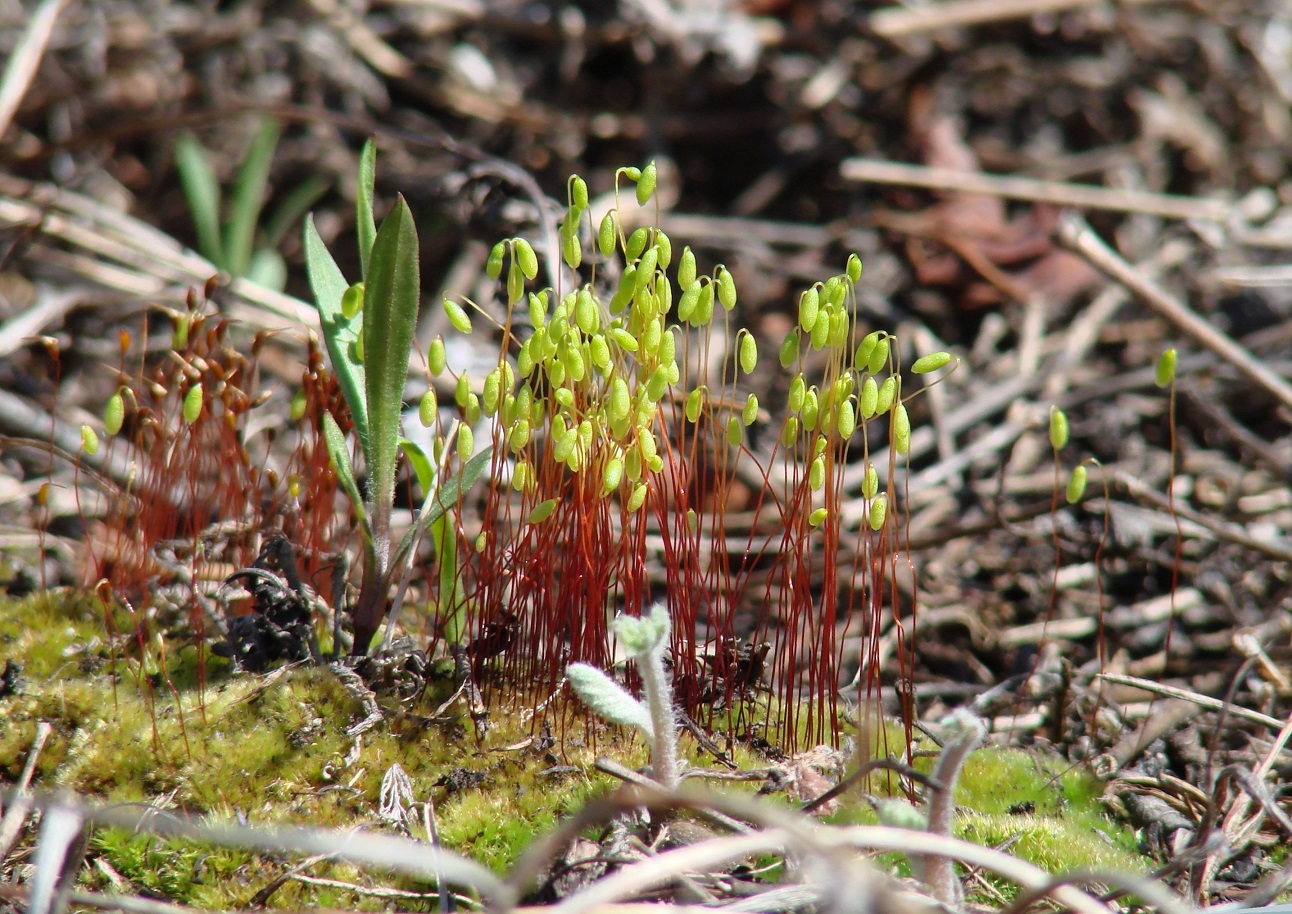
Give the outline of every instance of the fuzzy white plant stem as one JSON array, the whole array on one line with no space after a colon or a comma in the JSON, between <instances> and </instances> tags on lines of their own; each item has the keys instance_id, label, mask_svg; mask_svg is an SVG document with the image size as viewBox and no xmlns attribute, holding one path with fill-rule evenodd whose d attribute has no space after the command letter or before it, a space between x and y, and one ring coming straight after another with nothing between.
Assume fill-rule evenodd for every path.
<instances>
[{"instance_id":1,"label":"fuzzy white plant stem","mask_svg":"<svg viewBox=\"0 0 1292 914\"><path fill-rule=\"evenodd\" d=\"M679 782L676 733L677 723L672 701L671 681L664 666L663 657L669 640L670 620L664 608L657 603L648 615L637 618L620 615L611 626L629 658L637 662L647 700L644 706L601 671L587 664L578 663L567 666L567 677L573 688L594 713L611 722L638 727L650 741L652 771L656 781L667 790L675 790Z\"/></svg>"},{"instance_id":2,"label":"fuzzy white plant stem","mask_svg":"<svg viewBox=\"0 0 1292 914\"><path fill-rule=\"evenodd\" d=\"M657 647L637 657L652 723L652 767L655 778L665 789L675 790L679 782L677 754L677 724L672 698L671 682L663 663L663 646L667 640L667 617L661 607L657 606L652 610L665 618L664 636Z\"/></svg>"}]
</instances>

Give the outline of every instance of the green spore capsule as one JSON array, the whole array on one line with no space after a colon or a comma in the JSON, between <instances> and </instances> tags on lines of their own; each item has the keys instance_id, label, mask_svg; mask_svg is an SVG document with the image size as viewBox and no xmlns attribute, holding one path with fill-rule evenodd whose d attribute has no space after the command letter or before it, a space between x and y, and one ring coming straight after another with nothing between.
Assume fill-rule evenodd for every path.
<instances>
[{"instance_id":1,"label":"green spore capsule","mask_svg":"<svg viewBox=\"0 0 1292 914\"><path fill-rule=\"evenodd\" d=\"M697 308L702 288L701 284L697 279L687 286L678 303L677 310L677 318L684 323L689 323Z\"/></svg>"},{"instance_id":2,"label":"green spore capsule","mask_svg":"<svg viewBox=\"0 0 1292 914\"><path fill-rule=\"evenodd\" d=\"M581 347L577 345L572 345L566 348L563 360L569 378L576 382L581 382L586 375L586 366Z\"/></svg>"},{"instance_id":3,"label":"green spore capsule","mask_svg":"<svg viewBox=\"0 0 1292 914\"><path fill-rule=\"evenodd\" d=\"M695 255L689 246L684 246L678 270L678 282L681 287L688 288L694 283L697 277L697 268Z\"/></svg>"},{"instance_id":4,"label":"green spore capsule","mask_svg":"<svg viewBox=\"0 0 1292 914\"><path fill-rule=\"evenodd\" d=\"M726 435L728 443L733 447L740 447L743 443L743 428L738 417L732 415L728 421L726 429Z\"/></svg>"},{"instance_id":5,"label":"green spore capsule","mask_svg":"<svg viewBox=\"0 0 1292 914\"><path fill-rule=\"evenodd\" d=\"M625 421L629 416L632 406L631 396L626 381L621 377L617 377L612 380L607 403L607 414L612 423L620 423Z\"/></svg>"},{"instance_id":6,"label":"green spore capsule","mask_svg":"<svg viewBox=\"0 0 1292 914\"><path fill-rule=\"evenodd\" d=\"M582 261L582 247L577 234L569 234L562 238L561 242L563 259L567 265L572 269L578 269Z\"/></svg>"},{"instance_id":7,"label":"green spore capsule","mask_svg":"<svg viewBox=\"0 0 1292 914\"><path fill-rule=\"evenodd\" d=\"M514 256L507 276L507 300L510 305L520 301L524 295L524 276L518 261Z\"/></svg>"},{"instance_id":8,"label":"green spore capsule","mask_svg":"<svg viewBox=\"0 0 1292 914\"><path fill-rule=\"evenodd\" d=\"M661 269L666 269L671 265L672 251L671 241L665 233L661 230L656 230L655 237L655 246L658 251L658 264Z\"/></svg>"},{"instance_id":9,"label":"green spore capsule","mask_svg":"<svg viewBox=\"0 0 1292 914\"><path fill-rule=\"evenodd\" d=\"M105 406L103 419L105 431L109 436L115 436L123 427L125 410L123 393L119 389L109 397ZM304 391L297 391L302 400L300 415L304 415ZM301 416L293 415L293 421L298 421ZM293 413L295 413L295 404L293 400Z\"/></svg>"},{"instance_id":10,"label":"green spore capsule","mask_svg":"<svg viewBox=\"0 0 1292 914\"><path fill-rule=\"evenodd\" d=\"M93 456L98 453L100 446L100 442L97 434L91 426L87 424L82 424L80 428L81 436L82 449L88 456Z\"/></svg>"},{"instance_id":11,"label":"green spore capsule","mask_svg":"<svg viewBox=\"0 0 1292 914\"><path fill-rule=\"evenodd\" d=\"M685 406L685 415L688 421L695 424L698 420L703 403L704 393L704 387L697 387L690 392L687 398Z\"/></svg>"},{"instance_id":12,"label":"green spore capsule","mask_svg":"<svg viewBox=\"0 0 1292 914\"><path fill-rule=\"evenodd\" d=\"M637 291L639 292L645 289L654 277L658 262L659 251L654 247L650 247L643 252L639 261L637 277Z\"/></svg>"},{"instance_id":13,"label":"green spore capsule","mask_svg":"<svg viewBox=\"0 0 1292 914\"><path fill-rule=\"evenodd\" d=\"M531 434L531 425L528 419L522 418L517 420L508 436L508 442L513 453L519 453L528 445Z\"/></svg>"},{"instance_id":14,"label":"green spore capsule","mask_svg":"<svg viewBox=\"0 0 1292 914\"><path fill-rule=\"evenodd\" d=\"M869 512L868 521L872 531L878 532L883 528L886 518L886 496L881 494L872 501Z\"/></svg>"},{"instance_id":15,"label":"green spore capsule","mask_svg":"<svg viewBox=\"0 0 1292 914\"><path fill-rule=\"evenodd\" d=\"M823 456L818 456L812 462L809 469L809 486L812 491L818 491L822 489L825 483L826 471L825 461Z\"/></svg>"},{"instance_id":16,"label":"green spore capsule","mask_svg":"<svg viewBox=\"0 0 1292 914\"><path fill-rule=\"evenodd\" d=\"M304 417L307 406L307 398L304 389L299 389L293 393L290 404L290 417L292 422L298 422Z\"/></svg>"},{"instance_id":17,"label":"green spore capsule","mask_svg":"<svg viewBox=\"0 0 1292 914\"><path fill-rule=\"evenodd\" d=\"M636 260L641 256L650 240L650 230L645 227L638 227L629 237L625 245L625 258L630 261Z\"/></svg>"},{"instance_id":18,"label":"green spore capsule","mask_svg":"<svg viewBox=\"0 0 1292 914\"><path fill-rule=\"evenodd\" d=\"M634 297L636 286L636 264L629 264L620 276L619 283L607 306L610 314L620 314Z\"/></svg>"},{"instance_id":19,"label":"green spore capsule","mask_svg":"<svg viewBox=\"0 0 1292 914\"><path fill-rule=\"evenodd\" d=\"M1065 413L1056 406L1052 406L1050 412L1048 433L1050 442L1055 451L1061 451L1069 441L1069 424Z\"/></svg>"},{"instance_id":20,"label":"green spore capsule","mask_svg":"<svg viewBox=\"0 0 1292 914\"><path fill-rule=\"evenodd\" d=\"M461 333L468 334L472 333L472 322L464 308L459 304L446 295L442 299L444 309L452 326Z\"/></svg>"},{"instance_id":21,"label":"green spore capsule","mask_svg":"<svg viewBox=\"0 0 1292 914\"><path fill-rule=\"evenodd\" d=\"M190 313L176 318L172 333L172 341L171 345L172 349L179 351L183 350L188 344L193 316Z\"/></svg>"},{"instance_id":22,"label":"green spore capsule","mask_svg":"<svg viewBox=\"0 0 1292 914\"><path fill-rule=\"evenodd\" d=\"M646 392L650 400L657 403L662 399L667 390L670 380L670 372L668 366L662 365L655 370L647 381Z\"/></svg>"},{"instance_id":23,"label":"green spore capsule","mask_svg":"<svg viewBox=\"0 0 1292 914\"><path fill-rule=\"evenodd\" d=\"M437 335L429 345L427 359L428 368L433 376L439 376L445 370L447 363L445 345L443 338Z\"/></svg>"},{"instance_id":24,"label":"green spore capsule","mask_svg":"<svg viewBox=\"0 0 1292 914\"><path fill-rule=\"evenodd\" d=\"M472 456L474 449L474 435L471 427L464 423L460 423L458 427L458 433L456 441L456 451L460 460L466 461Z\"/></svg>"},{"instance_id":25,"label":"green spore capsule","mask_svg":"<svg viewBox=\"0 0 1292 914\"><path fill-rule=\"evenodd\" d=\"M816 288L812 287L801 293L798 312L798 323L803 332L811 333L818 319L820 311L819 304L819 294Z\"/></svg>"},{"instance_id":26,"label":"green spore capsule","mask_svg":"<svg viewBox=\"0 0 1292 914\"><path fill-rule=\"evenodd\" d=\"M591 335L599 330L599 316L594 297L589 288L585 286L579 292L576 298L575 309L575 323L585 335Z\"/></svg>"},{"instance_id":27,"label":"green spore capsule","mask_svg":"<svg viewBox=\"0 0 1292 914\"><path fill-rule=\"evenodd\" d=\"M182 409L182 415L185 422L190 425L194 424L200 416L203 408L204 400L203 387L199 384L190 388L184 398Z\"/></svg>"},{"instance_id":28,"label":"green spore capsule","mask_svg":"<svg viewBox=\"0 0 1292 914\"><path fill-rule=\"evenodd\" d=\"M675 362L677 337L671 328L662 332L660 341L659 356L661 362L666 363L670 363Z\"/></svg>"},{"instance_id":29,"label":"green spore capsule","mask_svg":"<svg viewBox=\"0 0 1292 914\"><path fill-rule=\"evenodd\" d=\"M756 339L746 330L741 337L739 349L739 363L742 371L746 374L752 373L756 367L758 355Z\"/></svg>"},{"instance_id":30,"label":"green spore capsule","mask_svg":"<svg viewBox=\"0 0 1292 914\"><path fill-rule=\"evenodd\" d=\"M657 455L657 443L654 435L649 428L638 428L638 446L642 459L649 463Z\"/></svg>"},{"instance_id":31,"label":"green spore capsule","mask_svg":"<svg viewBox=\"0 0 1292 914\"><path fill-rule=\"evenodd\" d=\"M419 404L419 421L423 427L430 427L435 423L438 413L438 403L436 394L433 388L428 388L421 398Z\"/></svg>"},{"instance_id":32,"label":"green spore capsule","mask_svg":"<svg viewBox=\"0 0 1292 914\"><path fill-rule=\"evenodd\" d=\"M657 180L657 169L655 161L651 161L640 172L636 182L636 200L640 206L644 206L655 191Z\"/></svg>"},{"instance_id":33,"label":"green spore capsule","mask_svg":"<svg viewBox=\"0 0 1292 914\"><path fill-rule=\"evenodd\" d=\"M893 413L893 440L894 448L899 455L906 455L910 452L911 440L911 427L909 417L905 406L900 403L895 406Z\"/></svg>"},{"instance_id":34,"label":"green spore capsule","mask_svg":"<svg viewBox=\"0 0 1292 914\"><path fill-rule=\"evenodd\" d=\"M589 343L591 361L594 367L603 375L608 374L611 368L612 362L609 345L605 336L599 334L592 337ZM634 351L636 349L634 340Z\"/></svg>"},{"instance_id":35,"label":"green spore capsule","mask_svg":"<svg viewBox=\"0 0 1292 914\"><path fill-rule=\"evenodd\" d=\"M864 337L859 344L854 357L854 367L860 370L865 370L869 364L873 353L883 331L873 331Z\"/></svg>"},{"instance_id":36,"label":"green spore capsule","mask_svg":"<svg viewBox=\"0 0 1292 914\"><path fill-rule=\"evenodd\" d=\"M547 313L548 297L545 293L529 293L528 298L528 307L531 324L536 330L544 327L547 321Z\"/></svg>"},{"instance_id":37,"label":"green spore capsule","mask_svg":"<svg viewBox=\"0 0 1292 914\"><path fill-rule=\"evenodd\" d=\"M715 290L713 283L709 283L702 286L698 302L692 316L691 325L698 327L706 326L712 321Z\"/></svg>"},{"instance_id":38,"label":"green spore capsule","mask_svg":"<svg viewBox=\"0 0 1292 914\"><path fill-rule=\"evenodd\" d=\"M724 266L720 266L716 273L717 295L719 301L724 310L731 311L737 303L737 294L733 276Z\"/></svg>"},{"instance_id":39,"label":"green spore capsule","mask_svg":"<svg viewBox=\"0 0 1292 914\"><path fill-rule=\"evenodd\" d=\"M1076 466L1071 472L1066 489L1066 499L1069 505L1074 505L1081 500L1087 484L1088 476L1087 468L1084 463Z\"/></svg>"},{"instance_id":40,"label":"green spore capsule","mask_svg":"<svg viewBox=\"0 0 1292 914\"><path fill-rule=\"evenodd\" d=\"M846 440L850 438L856 429L856 414L854 406L850 400L843 400L840 405L837 426L837 430L841 439Z\"/></svg>"},{"instance_id":41,"label":"green spore capsule","mask_svg":"<svg viewBox=\"0 0 1292 914\"><path fill-rule=\"evenodd\" d=\"M863 265L861 259L856 253L851 253L847 259L846 274L850 282L855 285L859 280L862 274Z\"/></svg>"},{"instance_id":42,"label":"green spore capsule","mask_svg":"<svg viewBox=\"0 0 1292 914\"><path fill-rule=\"evenodd\" d=\"M494 368L485 377L483 388L483 407L485 415L492 416L497 412L501 395L501 372L500 368Z\"/></svg>"},{"instance_id":43,"label":"green spore capsule","mask_svg":"<svg viewBox=\"0 0 1292 914\"><path fill-rule=\"evenodd\" d=\"M527 491L531 487L533 480L533 471L532 466L527 460L518 460L512 473L511 485L514 491L519 492Z\"/></svg>"},{"instance_id":44,"label":"green spore capsule","mask_svg":"<svg viewBox=\"0 0 1292 914\"><path fill-rule=\"evenodd\" d=\"M799 420L797 416L792 415L787 417L782 428L780 439L781 445L786 448L792 448L796 444L799 431Z\"/></svg>"},{"instance_id":45,"label":"green spore capsule","mask_svg":"<svg viewBox=\"0 0 1292 914\"><path fill-rule=\"evenodd\" d=\"M817 390L813 387L806 391L801 415L803 428L810 431L817 429L819 416L819 402Z\"/></svg>"},{"instance_id":46,"label":"green spore capsule","mask_svg":"<svg viewBox=\"0 0 1292 914\"><path fill-rule=\"evenodd\" d=\"M459 408L465 409L472 392L470 379L468 373L464 371L458 378L455 387L454 399Z\"/></svg>"},{"instance_id":47,"label":"green spore capsule","mask_svg":"<svg viewBox=\"0 0 1292 914\"><path fill-rule=\"evenodd\" d=\"M602 496L608 495L618 489L623 480L624 472L624 461L618 457L607 462L603 472L602 489Z\"/></svg>"},{"instance_id":48,"label":"green spore capsule","mask_svg":"<svg viewBox=\"0 0 1292 914\"><path fill-rule=\"evenodd\" d=\"M822 311L818 317L816 323L813 327L809 336L812 350L823 350L829 343L832 325L830 315Z\"/></svg>"},{"instance_id":49,"label":"green spore capsule","mask_svg":"<svg viewBox=\"0 0 1292 914\"><path fill-rule=\"evenodd\" d=\"M635 486L626 506L629 513L635 513L644 505L648 492L648 488L645 482L639 482Z\"/></svg>"},{"instance_id":50,"label":"green spore capsule","mask_svg":"<svg viewBox=\"0 0 1292 914\"><path fill-rule=\"evenodd\" d=\"M914 374L925 374L942 368L951 361L951 353L940 351L925 355L919 359L912 365L911 370Z\"/></svg>"},{"instance_id":51,"label":"green spore capsule","mask_svg":"<svg viewBox=\"0 0 1292 914\"><path fill-rule=\"evenodd\" d=\"M572 175L570 181L570 197L572 206L579 211L586 209L589 201L587 184L579 175Z\"/></svg>"},{"instance_id":52,"label":"green spore capsule","mask_svg":"<svg viewBox=\"0 0 1292 914\"><path fill-rule=\"evenodd\" d=\"M847 295L847 287L843 277L835 276L827 280L822 291L822 300L832 309L843 310Z\"/></svg>"},{"instance_id":53,"label":"green spore capsule","mask_svg":"<svg viewBox=\"0 0 1292 914\"><path fill-rule=\"evenodd\" d=\"M532 525L540 524L550 518L554 512L558 502L557 498L552 498L539 503L530 513L526 521Z\"/></svg>"},{"instance_id":54,"label":"green spore capsule","mask_svg":"<svg viewBox=\"0 0 1292 914\"><path fill-rule=\"evenodd\" d=\"M868 499L874 498L878 491L879 481L879 477L878 472L874 465L867 462L866 471L861 491L864 497Z\"/></svg>"},{"instance_id":55,"label":"green spore capsule","mask_svg":"<svg viewBox=\"0 0 1292 914\"><path fill-rule=\"evenodd\" d=\"M347 320L351 320L363 310L365 285L360 282L349 286L343 294L341 301L341 314Z\"/></svg>"},{"instance_id":56,"label":"green spore capsule","mask_svg":"<svg viewBox=\"0 0 1292 914\"><path fill-rule=\"evenodd\" d=\"M493 246L487 259L486 264L486 274L490 280L497 280L501 275L505 253L505 243L501 241Z\"/></svg>"},{"instance_id":57,"label":"green spore capsule","mask_svg":"<svg viewBox=\"0 0 1292 914\"><path fill-rule=\"evenodd\" d=\"M1160 388L1165 388L1175 380L1178 357L1176 348L1169 348L1162 353L1157 362L1155 370L1155 383Z\"/></svg>"},{"instance_id":58,"label":"green spore capsule","mask_svg":"<svg viewBox=\"0 0 1292 914\"><path fill-rule=\"evenodd\" d=\"M799 359L800 343L799 331L794 330L787 336L780 349L779 354L779 363L783 369L788 369Z\"/></svg>"},{"instance_id":59,"label":"green spore capsule","mask_svg":"<svg viewBox=\"0 0 1292 914\"><path fill-rule=\"evenodd\" d=\"M888 334L884 334L878 338L865 368L873 375L883 370L889 358L890 346Z\"/></svg>"},{"instance_id":60,"label":"green spore capsule","mask_svg":"<svg viewBox=\"0 0 1292 914\"><path fill-rule=\"evenodd\" d=\"M830 313L828 343L831 347L842 349L848 341L850 322L849 314L845 309L832 307Z\"/></svg>"},{"instance_id":61,"label":"green spore capsule","mask_svg":"<svg viewBox=\"0 0 1292 914\"><path fill-rule=\"evenodd\" d=\"M814 528L821 526L829 516L829 508L821 507L814 510L809 516L808 521L810 526Z\"/></svg>"},{"instance_id":62,"label":"green spore capsule","mask_svg":"<svg viewBox=\"0 0 1292 914\"><path fill-rule=\"evenodd\" d=\"M879 387L876 405L876 414L881 415L888 412L891 409L896 398L897 390L897 379L893 376L889 376Z\"/></svg>"},{"instance_id":63,"label":"green spore capsule","mask_svg":"<svg viewBox=\"0 0 1292 914\"><path fill-rule=\"evenodd\" d=\"M647 357L660 357L660 352L663 341L663 320L657 317L646 322L641 341L641 349Z\"/></svg>"},{"instance_id":64,"label":"green spore capsule","mask_svg":"<svg viewBox=\"0 0 1292 914\"><path fill-rule=\"evenodd\" d=\"M750 393L747 398L746 402L742 411L742 423L747 427L751 425L757 420L758 414L759 402L755 394Z\"/></svg>"},{"instance_id":65,"label":"green spore capsule","mask_svg":"<svg viewBox=\"0 0 1292 914\"><path fill-rule=\"evenodd\" d=\"M788 406L791 412L799 412L803 407L807 386L803 374L799 373L792 381L789 389L788 398Z\"/></svg>"},{"instance_id":66,"label":"green spore capsule","mask_svg":"<svg viewBox=\"0 0 1292 914\"><path fill-rule=\"evenodd\" d=\"M616 221L615 212L612 208L601 220L598 231L598 249L603 257L609 257L614 250Z\"/></svg>"},{"instance_id":67,"label":"green spore capsule","mask_svg":"<svg viewBox=\"0 0 1292 914\"><path fill-rule=\"evenodd\" d=\"M532 373L535 365L531 340L527 340L521 347L517 355L517 371L522 378L528 378Z\"/></svg>"},{"instance_id":68,"label":"green spore capsule","mask_svg":"<svg viewBox=\"0 0 1292 914\"><path fill-rule=\"evenodd\" d=\"M859 411L863 420L869 420L875 416L878 409L878 400L879 388L873 376L868 376L863 384L859 400Z\"/></svg>"}]
</instances>

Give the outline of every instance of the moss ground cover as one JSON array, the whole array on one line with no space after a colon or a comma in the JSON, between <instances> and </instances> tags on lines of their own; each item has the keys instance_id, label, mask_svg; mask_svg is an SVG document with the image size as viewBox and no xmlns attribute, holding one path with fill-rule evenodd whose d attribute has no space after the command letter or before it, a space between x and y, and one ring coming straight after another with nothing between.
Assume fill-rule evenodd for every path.
<instances>
[{"instance_id":1,"label":"moss ground cover","mask_svg":"<svg viewBox=\"0 0 1292 914\"><path fill-rule=\"evenodd\" d=\"M386 708L383 722L357 739L347 732L366 712L328 667L282 667L263 675L231 674L225 660L209 657L205 690L196 686L194 648L177 642L169 644L165 662L132 656L121 636L114 660L98 602L69 592L53 592L0 607L0 645L5 656L23 663L23 682L0 702L0 779L12 782L20 773L40 720L54 726L34 777L37 788L65 787L108 802L147 803L166 811L263 824L298 823L340 828L399 829L381 816L383 779L395 764L407 774L416 803L431 799L441 842L503 872L532 840L614 781L592 768L595 755L605 754L630 767L646 764L643 740L572 717L534 727L519 708L495 708L488 734L480 735L460 704L434 717L448 690L433 686L416 704ZM1097 804L1101 786L1087 774L1030 751L993 749L973 753L960 783L960 834L988 845L1010 842L1014 852L1054 871L1091 868L1140 869L1132 835L1113 826ZM299 861L106 828L95 833L82 885L107 890L143 892L207 908L242 907ZM288 879L266 899L274 906L315 905L373 909L389 906L391 892L412 909L439 904L432 887L409 879L385 884L381 894L366 894L370 878L350 866L320 861L301 872L310 882ZM868 804L849 796L834 823L873 821ZM680 748L692 768L713 763L685 733ZM734 759L744 769L765 767L768 762L741 747ZM900 746L900 729L893 727L889 741ZM425 838L418 823L410 833Z\"/></svg>"}]
</instances>

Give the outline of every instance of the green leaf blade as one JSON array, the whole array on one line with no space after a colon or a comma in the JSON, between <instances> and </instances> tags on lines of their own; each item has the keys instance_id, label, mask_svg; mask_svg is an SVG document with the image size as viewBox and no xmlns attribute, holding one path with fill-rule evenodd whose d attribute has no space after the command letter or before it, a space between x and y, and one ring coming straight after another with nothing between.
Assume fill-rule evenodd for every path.
<instances>
[{"instance_id":1,"label":"green leaf blade","mask_svg":"<svg viewBox=\"0 0 1292 914\"><path fill-rule=\"evenodd\" d=\"M197 139L191 133L184 133L177 139L174 154L175 163L193 220L199 252L221 270L227 270L223 242L220 229L221 194L218 182L205 151Z\"/></svg>"},{"instance_id":2,"label":"green leaf blade","mask_svg":"<svg viewBox=\"0 0 1292 914\"><path fill-rule=\"evenodd\" d=\"M245 276L250 264L254 247L255 234L264 200L274 155L282 129L276 119L265 117L261 122L241 167L233 193L230 217L225 229L224 248L228 271L235 276Z\"/></svg>"},{"instance_id":3,"label":"green leaf blade","mask_svg":"<svg viewBox=\"0 0 1292 914\"><path fill-rule=\"evenodd\" d=\"M364 366L352 359L351 354L362 327L362 314L350 321L342 315L341 300L349 286L316 229L310 215L306 218L303 241L307 274L319 315L322 332L335 373L347 403L358 435L366 454L369 433Z\"/></svg>"},{"instance_id":4,"label":"green leaf blade","mask_svg":"<svg viewBox=\"0 0 1292 914\"><path fill-rule=\"evenodd\" d=\"M359 167L359 177L356 202L356 229L358 238L362 277L366 281L368 274L370 257L377 233L374 215L375 172L376 149L374 139L370 137L365 143L360 156Z\"/></svg>"},{"instance_id":5,"label":"green leaf blade","mask_svg":"<svg viewBox=\"0 0 1292 914\"><path fill-rule=\"evenodd\" d=\"M341 485L353 504L367 548L371 548L372 534L364 503L356 482L344 434L330 412L325 412L323 419L324 440L334 469Z\"/></svg>"},{"instance_id":6,"label":"green leaf blade","mask_svg":"<svg viewBox=\"0 0 1292 914\"><path fill-rule=\"evenodd\" d=\"M394 494L400 423L412 341L420 303L420 285L418 241L411 211L402 196L380 227L373 245L366 282L363 315L365 385L369 427L365 455L370 476L374 533L380 538L388 534L390 512Z\"/></svg>"}]
</instances>

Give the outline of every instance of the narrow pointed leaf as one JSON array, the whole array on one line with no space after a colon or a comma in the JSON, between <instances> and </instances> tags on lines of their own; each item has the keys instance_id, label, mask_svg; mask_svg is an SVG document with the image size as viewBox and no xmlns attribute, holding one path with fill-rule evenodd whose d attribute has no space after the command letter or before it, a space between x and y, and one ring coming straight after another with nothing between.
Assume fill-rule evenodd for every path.
<instances>
[{"instance_id":1,"label":"narrow pointed leaf","mask_svg":"<svg viewBox=\"0 0 1292 914\"><path fill-rule=\"evenodd\" d=\"M366 280L368 274L370 257L377 232L374 216L373 202L375 185L375 164L376 152L374 139L370 137L365 143L359 160L359 178L356 205L356 221L362 276Z\"/></svg>"},{"instance_id":2,"label":"narrow pointed leaf","mask_svg":"<svg viewBox=\"0 0 1292 914\"><path fill-rule=\"evenodd\" d=\"M370 434L365 447L372 499L372 529L379 539L386 535L394 493L399 432L411 345L420 301L418 242L411 212L401 196L379 230L373 246L365 288L364 315L365 384Z\"/></svg>"},{"instance_id":3,"label":"narrow pointed leaf","mask_svg":"<svg viewBox=\"0 0 1292 914\"><path fill-rule=\"evenodd\" d=\"M370 547L372 536L366 510L355 479L348 449L344 435L330 412L325 412L323 419L324 440L334 469L341 485L354 506L366 546Z\"/></svg>"},{"instance_id":4,"label":"narrow pointed leaf","mask_svg":"<svg viewBox=\"0 0 1292 914\"><path fill-rule=\"evenodd\" d=\"M245 276L250 265L254 246L255 234L263 205L274 155L281 131L280 125L274 118L264 117L241 166L233 192L231 214L224 234L224 251L228 271L235 276Z\"/></svg>"},{"instance_id":5,"label":"narrow pointed leaf","mask_svg":"<svg viewBox=\"0 0 1292 914\"><path fill-rule=\"evenodd\" d=\"M399 445L409 462L417 478L419 486L424 493L430 493L434 484L435 468L429 456L421 446L409 439L400 437Z\"/></svg>"},{"instance_id":6,"label":"narrow pointed leaf","mask_svg":"<svg viewBox=\"0 0 1292 914\"><path fill-rule=\"evenodd\" d=\"M428 494L416 521L402 539L391 562L391 567L398 567L407 553L425 533L427 527L450 511L456 508L463 495L473 487L490 463L493 455L491 449L486 448L466 461L459 472L450 478L439 488Z\"/></svg>"},{"instance_id":7,"label":"narrow pointed leaf","mask_svg":"<svg viewBox=\"0 0 1292 914\"><path fill-rule=\"evenodd\" d=\"M227 269L220 225L221 191L207 155L200 143L192 134L184 133L177 139L174 154L176 167L194 224L199 253L221 269Z\"/></svg>"},{"instance_id":8,"label":"narrow pointed leaf","mask_svg":"<svg viewBox=\"0 0 1292 914\"><path fill-rule=\"evenodd\" d=\"M369 427L365 390L365 370L363 364L354 362L351 355L362 326L362 314L348 321L342 313L341 303L349 285L320 237L310 215L306 220L303 239L307 273L319 315L323 335L335 373L350 411L357 432L366 453Z\"/></svg>"}]
</instances>

